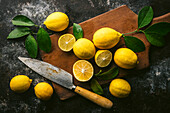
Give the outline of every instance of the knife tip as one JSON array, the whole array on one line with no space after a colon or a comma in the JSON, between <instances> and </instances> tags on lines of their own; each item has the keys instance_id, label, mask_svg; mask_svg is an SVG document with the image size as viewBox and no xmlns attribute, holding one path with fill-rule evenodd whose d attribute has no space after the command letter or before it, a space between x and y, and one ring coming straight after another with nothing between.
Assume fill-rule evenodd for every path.
<instances>
[{"instance_id":1,"label":"knife tip","mask_svg":"<svg viewBox=\"0 0 170 113\"><path fill-rule=\"evenodd\" d=\"M18 59L21 60L23 58L19 56Z\"/></svg>"},{"instance_id":2,"label":"knife tip","mask_svg":"<svg viewBox=\"0 0 170 113\"><path fill-rule=\"evenodd\" d=\"M26 59L28 58L22 57L19 56L18 59L22 61L25 59Z\"/></svg>"}]
</instances>

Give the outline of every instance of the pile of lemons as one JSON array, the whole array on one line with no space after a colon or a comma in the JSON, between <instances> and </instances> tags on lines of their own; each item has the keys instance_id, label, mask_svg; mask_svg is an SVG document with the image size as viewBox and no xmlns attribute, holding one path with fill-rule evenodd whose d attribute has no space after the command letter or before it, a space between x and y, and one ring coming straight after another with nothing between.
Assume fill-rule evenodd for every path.
<instances>
[{"instance_id":1,"label":"pile of lemons","mask_svg":"<svg viewBox=\"0 0 170 113\"><path fill-rule=\"evenodd\" d=\"M86 38L88 38L89 37L81 38L76 41L76 38L71 34L63 34L58 40L58 45L61 50L67 52L71 51L73 49L74 54L79 58L79 59L81 59L74 63L73 68L73 72L74 76L78 81L83 82L89 81L93 76L94 74L94 69L91 63L86 60L88 60L94 58L95 64L101 68L106 67L111 63L112 59L114 59L114 61L117 65L118 66L125 69L130 69L135 68L138 63L138 58L136 54L131 50L127 48L120 48L115 51L113 58L112 56L112 52L108 49L110 49L116 46L119 42L122 35L121 33L111 28L107 27L104 27L99 29L93 34L93 38L92 41ZM49 29L55 31L61 31L67 28L69 23L69 20L67 15L63 13L59 12L55 12L48 16L45 22L44 23L47 27ZM114 79L111 83L109 89L112 95L122 98L128 96L131 91L131 87L129 83L125 80L121 79ZM98 51L96 53L96 47Z\"/></svg>"},{"instance_id":2,"label":"pile of lemons","mask_svg":"<svg viewBox=\"0 0 170 113\"><path fill-rule=\"evenodd\" d=\"M84 82L88 81L93 77L94 73L94 69L91 63L86 60L88 60L94 58L96 65L102 68L108 66L114 58L114 62L120 67L126 69L131 69L135 67L138 63L138 58L136 54L131 50L127 48L120 48L115 51L113 58L112 56L112 52L108 49L110 49L116 46L119 42L122 35L121 33L111 28L107 27L104 27L99 29L93 34L93 38L92 41L86 38L88 38L89 37L81 38L76 41L76 38L71 34L63 34L58 40L58 45L61 50L67 52L71 51L73 49L74 54L79 58L79 59L81 59L74 63L73 68L73 73L75 78L79 81ZM44 23L48 29L58 32L65 30L67 28L69 24L69 20L68 16L64 13L60 12L55 12L49 15ZM131 88L128 82L122 79L114 79L111 83L109 89L112 95L122 98L128 96L131 90ZM17 92L23 92L27 90L28 89L30 85L32 80L25 76L21 75L20 76L14 77L11 81L10 83L11 89ZM37 97L44 100L48 100L51 96L53 92L52 88L49 84L45 83L40 83L35 86L34 90ZM23 81L18 84L15 83L21 80L23 79ZM98 51L96 53L96 47Z\"/></svg>"},{"instance_id":3,"label":"pile of lemons","mask_svg":"<svg viewBox=\"0 0 170 113\"><path fill-rule=\"evenodd\" d=\"M86 60L88 60L94 58L95 64L101 68L106 67L111 63L112 59L114 59L114 61L117 65L118 66L125 69L130 69L135 68L138 63L138 58L136 54L131 50L127 48L120 48L115 51L113 58L112 56L112 52L108 49L110 49L116 46L119 42L122 35L121 33L111 28L107 27L104 27L99 29L93 34L93 38L91 42L88 38L89 37L81 38L76 41L76 38L71 34L63 34L58 40L58 45L61 50L67 52L71 51L73 49L74 54L79 58L79 59L81 59L74 63L73 68L73 72L74 76L78 81L83 82L89 81L93 76L94 74L94 69L91 63ZM67 28L69 21L68 17L63 13L57 12L50 14L49 16L44 23L47 27L49 29L55 31L60 31ZM120 79L114 79L111 83L109 89L109 90L113 96L121 98L126 97L127 97L131 91L131 86L126 80L118 78ZM98 51L96 53L96 47Z\"/></svg>"}]
</instances>

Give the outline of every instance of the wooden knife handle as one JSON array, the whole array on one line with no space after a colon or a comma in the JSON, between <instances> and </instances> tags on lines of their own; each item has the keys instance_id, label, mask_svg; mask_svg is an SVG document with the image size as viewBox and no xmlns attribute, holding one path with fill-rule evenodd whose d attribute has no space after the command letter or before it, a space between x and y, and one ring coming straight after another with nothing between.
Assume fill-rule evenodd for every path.
<instances>
[{"instance_id":1,"label":"wooden knife handle","mask_svg":"<svg viewBox=\"0 0 170 113\"><path fill-rule=\"evenodd\" d=\"M112 101L111 101L108 99L97 94L83 88L79 86L76 86L76 87L74 91L80 95L88 99L102 107L107 108L111 108L113 105Z\"/></svg>"}]
</instances>

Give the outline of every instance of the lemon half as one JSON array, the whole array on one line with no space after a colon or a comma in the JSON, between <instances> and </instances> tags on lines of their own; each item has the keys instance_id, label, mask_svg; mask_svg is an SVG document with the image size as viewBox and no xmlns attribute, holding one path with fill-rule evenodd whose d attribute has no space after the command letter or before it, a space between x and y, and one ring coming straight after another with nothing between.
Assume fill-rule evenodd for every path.
<instances>
[{"instance_id":1,"label":"lemon half","mask_svg":"<svg viewBox=\"0 0 170 113\"><path fill-rule=\"evenodd\" d=\"M74 63L73 68L73 72L74 76L78 81L85 82L91 79L93 75L94 71L93 67L91 63L85 60L78 60L78 61Z\"/></svg>"},{"instance_id":2,"label":"lemon half","mask_svg":"<svg viewBox=\"0 0 170 113\"><path fill-rule=\"evenodd\" d=\"M96 64L100 67L105 67L109 65L112 60L112 53L108 50L98 50L95 55L95 60Z\"/></svg>"},{"instance_id":3,"label":"lemon half","mask_svg":"<svg viewBox=\"0 0 170 113\"><path fill-rule=\"evenodd\" d=\"M58 45L61 50L67 52L71 50L72 50L74 44L76 40L75 37L71 34L65 34L61 36L60 37L58 41Z\"/></svg>"}]
</instances>

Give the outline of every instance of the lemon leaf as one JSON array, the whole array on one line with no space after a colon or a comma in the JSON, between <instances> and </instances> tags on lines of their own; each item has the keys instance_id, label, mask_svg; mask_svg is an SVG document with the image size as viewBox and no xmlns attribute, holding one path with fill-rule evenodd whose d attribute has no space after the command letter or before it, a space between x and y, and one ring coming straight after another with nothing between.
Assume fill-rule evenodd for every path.
<instances>
[{"instance_id":1,"label":"lemon leaf","mask_svg":"<svg viewBox=\"0 0 170 113\"><path fill-rule=\"evenodd\" d=\"M92 79L90 83L91 89L97 94L102 95L103 93L103 89L102 88L96 79Z\"/></svg>"},{"instance_id":2,"label":"lemon leaf","mask_svg":"<svg viewBox=\"0 0 170 113\"><path fill-rule=\"evenodd\" d=\"M32 20L27 17L23 15L19 15L15 16L12 20L13 25L24 26L34 26L35 25Z\"/></svg>"},{"instance_id":3,"label":"lemon leaf","mask_svg":"<svg viewBox=\"0 0 170 113\"><path fill-rule=\"evenodd\" d=\"M27 35L31 33L31 30L29 28L25 27L18 27L16 28L12 31L11 32L8 36L7 39L13 39L22 37Z\"/></svg>"},{"instance_id":4,"label":"lemon leaf","mask_svg":"<svg viewBox=\"0 0 170 113\"><path fill-rule=\"evenodd\" d=\"M153 17L153 10L151 6L146 6L140 10L138 16L138 28L141 28L147 25L152 21Z\"/></svg>"},{"instance_id":5,"label":"lemon leaf","mask_svg":"<svg viewBox=\"0 0 170 113\"><path fill-rule=\"evenodd\" d=\"M145 50L145 46L143 42L137 38L132 36L124 36L125 44L128 48L135 52L141 52Z\"/></svg>"},{"instance_id":6,"label":"lemon leaf","mask_svg":"<svg viewBox=\"0 0 170 113\"><path fill-rule=\"evenodd\" d=\"M46 32L43 28L39 28L37 35L37 42L40 49L47 53L51 51L51 40L49 36L48 32Z\"/></svg>"},{"instance_id":7,"label":"lemon leaf","mask_svg":"<svg viewBox=\"0 0 170 113\"><path fill-rule=\"evenodd\" d=\"M32 35L28 35L28 36L25 41L25 47L29 54L32 58L36 58L37 57L38 49L37 43L33 36Z\"/></svg>"},{"instance_id":8,"label":"lemon leaf","mask_svg":"<svg viewBox=\"0 0 170 113\"><path fill-rule=\"evenodd\" d=\"M146 29L147 30L142 31L145 35L147 39L152 45L160 47L164 46L165 44L164 36L168 34L170 31L170 23L165 22L162 22L154 24Z\"/></svg>"},{"instance_id":9,"label":"lemon leaf","mask_svg":"<svg viewBox=\"0 0 170 113\"><path fill-rule=\"evenodd\" d=\"M100 74L96 75L99 79L105 80L109 80L114 78L118 75L119 71L119 68L117 67L113 67L115 68L112 68L109 70Z\"/></svg>"},{"instance_id":10,"label":"lemon leaf","mask_svg":"<svg viewBox=\"0 0 170 113\"><path fill-rule=\"evenodd\" d=\"M77 40L81 38L83 38L83 30L79 24L73 23L73 33L75 37Z\"/></svg>"}]
</instances>

